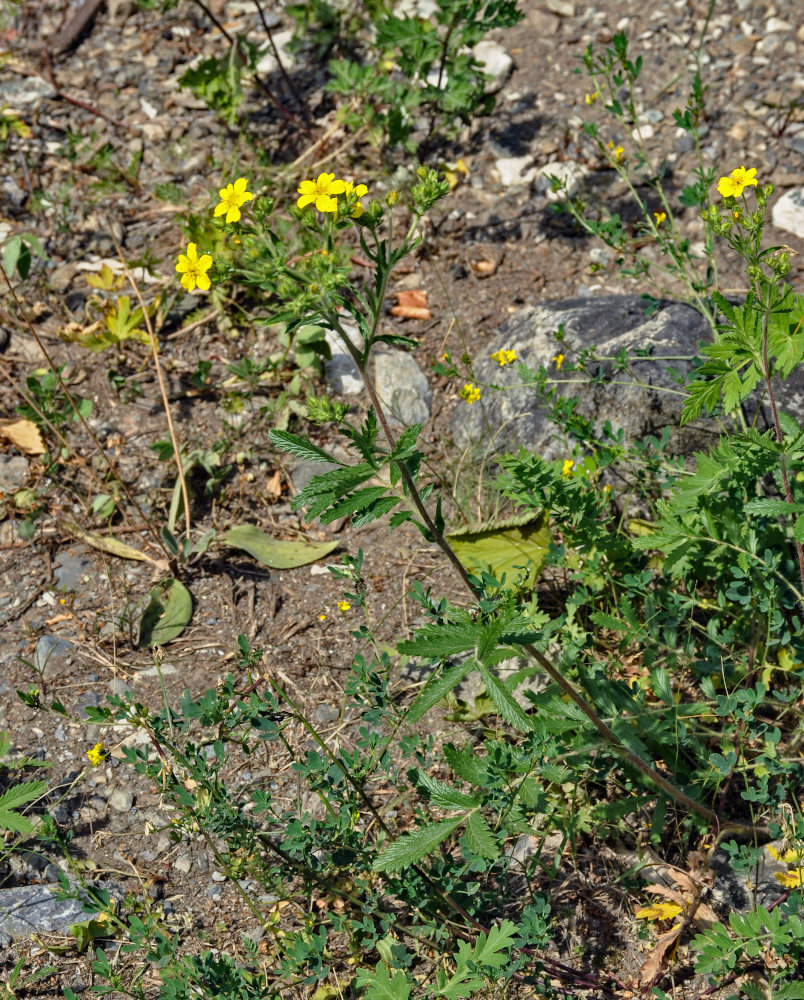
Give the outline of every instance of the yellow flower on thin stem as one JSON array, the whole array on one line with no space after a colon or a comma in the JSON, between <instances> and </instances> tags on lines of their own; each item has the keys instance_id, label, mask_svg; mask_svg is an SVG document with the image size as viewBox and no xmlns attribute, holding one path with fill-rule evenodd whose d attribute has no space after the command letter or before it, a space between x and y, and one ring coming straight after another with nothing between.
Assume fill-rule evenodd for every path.
<instances>
[{"instance_id":1,"label":"yellow flower on thin stem","mask_svg":"<svg viewBox=\"0 0 804 1000\"><path fill-rule=\"evenodd\" d=\"M657 227L661 225L667 218L667 214L663 211L657 211L653 213Z\"/></svg>"},{"instance_id":2,"label":"yellow flower on thin stem","mask_svg":"<svg viewBox=\"0 0 804 1000\"><path fill-rule=\"evenodd\" d=\"M87 756L92 767L98 767L104 758L104 748L102 742L98 742L91 750L87 751Z\"/></svg>"},{"instance_id":3,"label":"yellow flower on thin stem","mask_svg":"<svg viewBox=\"0 0 804 1000\"><path fill-rule=\"evenodd\" d=\"M562 472L562 477L569 477L573 469L575 462L571 459L565 459L563 463Z\"/></svg>"},{"instance_id":4,"label":"yellow flower on thin stem","mask_svg":"<svg viewBox=\"0 0 804 1000\"><path fill-rule=\"evenodd\" d=\"M517 360L517 352L514 350L501 349L491 355L491 359L497 362L502 367Z\"/></svg>"},{"instance_id":5,"label":"yellow flower on thin stem","mask_svg":"<svg viewBox=\"0 0 804 1000\"><path fill-rule=\"evenodd\" d=\"M591 105L595 103L599 97L599 91L595 90L592 94L588 93L585 96L585 101L587 105Z\"/></svg>"},{"instance_id":6,"label":"yellow flower on thin stem","mask_svg":"<svg viewBox=\"0 0 804 1000\"><path fill-rule=\"evenodd\" d=\"M613 141L608 142L608 147L611 156L615 163L619 164L624 161L624 148L620 145L615 146Z\"/></svg>"},{"instance_id":7,"label":"yellow flower on thin stem","mask_svg":"<svg viewBox=\"0 0 804 1000\"><path fill-rule=\"evenodd\" d=\"M562 366L565 359L563 354L559 353L558 355L554 356L552 360L555 364L558 371L560 371Z\"/></svg>"},{"instance_id":8,"label":"yellow flower on thin stem","mask_svg":"<svg viewBox=\"0 0 804 1000\"><path fill-rule=\"evenodd\" d=\"M298 187L298 192L300 196L297 200L297 207L304 208L310 204L314 204L317 211L325 213L329 212L333 213L337 212L338 206L336 195L345 193L346 185L344 181L335 179L335 174L322 172L315 180L303 180Z\"/></svg>"},{"instance_id":9,"label":"yellow flower on thin stem","mask_svg":"<svg viewBox=\"0 0 804 1000\"><path fill-rule=\"evenodd\" d=\"M342 613L348 612L351 608L351 604L346 601L339 601L337 606Z\"/></svg>"},{"instance_id":10,"label":"yellow flower on thin stem","mask_svg":"<svg viewBox=\"0 0 804 1000\"><path fill-rule=\"evenodd\" d=\"M477 387L470 383L466 383L460 391L460 397L470 405L481 398L481 390Z\"/></svg>"},{"instance_id":11,"label":"yellow flower on thin stem","mask_svg":"<svg viewBox=\"0 0 804 1000\"><path fill-rule=\"evenodd\" d=\"M233 183L219 190L220 202L214 211L214 216L218 217L226 213L225 223L240 221L241 216L240 207L253 198L253 194L247 191L248 181L245 177L240 177Z\"/></svg>"},{"instance_id":12,"label":"yellow flower on thin stem","mask_svg":"<svg viewBox=\"0 0 804 1000\"><path fill-rule=\"evenodd\" d=\"M209 290L211 283L209 277L206 273L212 265L214 259L208 254L198 255L196 243L188 243L186 255L180 253L175 269L181 276L181 283L187 292L192 292L196 285L202 290Z\"/></svg>"},{"instance_id":13,"label":"yellow flower on thin stem","mask_svg":"<svg viewBox=\"0 0 804 1000\"><path fill-rule=\"evenodd\" d=\"M759 185L756 179L756 168L745 169L742 165L731 172L731 174L720 178L717 187L718 193L723 197L739 197L743 192L746 187Z\"/></svg>"}]
</instances>

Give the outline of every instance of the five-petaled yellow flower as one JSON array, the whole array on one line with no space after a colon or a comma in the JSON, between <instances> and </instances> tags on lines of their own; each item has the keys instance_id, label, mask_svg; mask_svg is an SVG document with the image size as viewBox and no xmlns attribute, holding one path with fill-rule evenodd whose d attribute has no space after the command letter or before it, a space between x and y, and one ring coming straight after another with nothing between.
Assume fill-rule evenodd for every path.
<instances>
[{"instance_id":1,"label":"five-petaled yellow flower","mask_svg":"<svg viewBox=\"0 0 804 1000\"><path fill-rule=\"evenodd\" d=\"M558 371L560 371L564 361L564 355L561 353L555 356L552 359L555 364Z\"/></svg>"},{"instance_id":2,"label":"five-petaled yellow flower","mask_svg":"<svg viewBox=\"0 0 804 1000\"><path fill-rule=\"evenodd\" d=\"M87 751L87 756L92 767L97 767L104 758L104 748L102 742L98 742L91 750Z\"/></svg>"},{"instance_id":3,"label":"five-petaled yellow flower","mask_svg":"<svg viewBox=\"0 0 804 1000\"><path fill-rule=\"evenodd\" d=\"M466 383L460 391L460 397L470 405L481 398L481 390L477 387L470 383Z\"/></svg>"},{"instance_id":4,"label":"five-petaled yellow flower","mask_svg":"<svg viewBox=\"0 0 804 1000\"><path fill-rule=\"evenodd\" d=\"M501 349L491 355L491 359L497 362L502 367L517 360L517 352L514 350Z\"/></svg>"},{"instance_id":5,"label":"five-petaled yellow flower","mask_svg":"<svg viewBox=\"0 0 804 1000\"><path fill-rule=\"evenodd\" d=\"M663 920L672 919L682 913L682 907L676 903L668 902L658 902L642 908L636 912L635 916L640 919L657 920Z\"/></svg>"},{"instance_id":6,"label":"five-petaled yellow flower","mask_svg":"<svg viewBox=\"0 0 804 1000\"><path fill-rule=\"evenodd\" d=\"M751 168L747 170L741 166L732 171L730 175L719 178L717 189L719 194L723 197L739 197L747 186L757 186L758 182L755 177L756 173L756 168Z\"/></svg>"},{"instance_id":7,"label":"five-petaled yellow flower","mask_svg":"<svg viewBox=\"0 0 804 1000\"><path fill-rule=\"evenodd\" d=\"M181 276L181 283L187 292L192 292L196 285L202 290L209 290L211 283L209 277L206 273L212 265L213 261L209 254L198 255L196 243L188 243L186 255L180 253L175 269Z\"/></svg>"},{"instance_id":8,"label":"five-petaled yellow flower","mask_svg":"<svg viewBox=\"0 0 804 1000\"><path fill-rule=\"evenodd\" d=\"M247 191L248 181L245 177L240 177L233 183L219 190L220 202L214 211L214 216L218 217L226 213L225 223L240 221L241 216L240 207L246 202L253 198L253 194Z\"/></svg>"},{"instance_id":9,"label":"five-petaled yellow flower","mask_svg":"<svg viewBox=\"0 0 804 1000\"><path fill-rule=\"evenodd\" d=\"M653 213L657 226L659 226L666 220L667 216L664 211L657 211Z\"/></svg>"},{"instance_id":10,"label":"five-petaled yellow flower","mask_svg":"<svg viewBox=\"0 0 804 1000\"><path fill-rule=\"evenodd\" d=\"M574 466L574 461L571 459L565 459L563 463L562 472L562 477L568 477L571 473Z\"/></svg>"},{"instance_id":11,"label":"five-petaled yellow flower","mask_svg":"<svg viewBox=\"0 0 804 1000\"><path fill-rule=\"evenodd\" d=\"M349 611L351 607L350 603L346 601L339 601L337 606L342 613Z\"/></svg>"},{"instance_id":12,"label":"five-petaled yellow flower","mask_svg":"<svg viewBox=\"0 0 804 1000\"><path fill-rule=\"evenodd\" d=\"M310 204L314 204L317 211L336 213L338 206L336 195L346 193L346 184L342 179L335 180L335 174L322 172L315 180L305 180L300 183L298 190L300 196L297 201L298 208L303 208Z\"/></svg>"},{"instance_id":13,"label":"five-petaled yellow flower","mask_svg":"<svg viewBox=\"0 0 804 1000\"><path fill-rule=\"evenodd\" d=\"M350 214L352 218L358 218L364 213L364 207L358 200L367 193L369 188L364 184L356 184L347 180L343 193L347 200L351 198L356 199Z\"/></svg>"}]
</instances>

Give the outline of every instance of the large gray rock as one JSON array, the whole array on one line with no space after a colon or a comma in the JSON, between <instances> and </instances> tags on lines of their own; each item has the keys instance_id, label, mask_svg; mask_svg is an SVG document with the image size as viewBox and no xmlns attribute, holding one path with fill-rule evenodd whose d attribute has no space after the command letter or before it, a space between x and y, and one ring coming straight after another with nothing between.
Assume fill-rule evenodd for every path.
<instances>
[{"instance_id":1,"label":"large gray rock","mask_svg":"<svg viewBox=\"0 0 804 1000\"><path fill-rule=\"evenodd\" d=\"M50 933L67 934L71 925L91 918L91 914L85 912L79 899L57 900L53 892L58 886L38 885L28 885L0 890L0 946L5 947L13 940L35 934Z\"/></svg>"},{"instance_id":2,"label":"large gray rock","mask_svg":"<svg viewBox=\"0 0 804 1000\"><path fill-rule=\"evenodd\" d=\"M772 211L772 222L776 227L792 234L799 239L804 239L804 189L795 189L787 192L774 204Z\"/></svg>"},{"instance_id":3,"label":"large gray rock","mask_svg":"<svg viewBox=\"0 0 804 1000\"><path fill-rule=\"evenodd\" d=\"M427 378L410 355L400 350L389 350L376 353L374 365L375 387L378 395L385 408L391 422L404 427L416 423L424 424L430 416L432 393Z\"/></svg>"},{"instance_id":4,"label":"large gray rock","mask_svg":"<svg viewBox=\"0 0 804 1000\"><path fill-rule=\"evenodd\" d=\"M533 388L523 387L516 363L501 368L489 356L500 349L516 350L519 361L538 371L544 365L560 394L577 398L577 413L592 421L599 431L608 419L615 431L622 427L627 441L636 441L671 427L670 450L686 454L707 444L713 431L694 424L678 427L683 398L676 378L687 376L692 366L687 360L660 361L661 356L694 356L712 338L708 323L691 307L676 303L663 304L653 315L646 316L646 301L636 296L599 296L545 303L523 309L512 316L475 366L477 381L508 388L497 392L484 389L481 402L470 405L460 401L452 417L452 433L460 447L481 449L487 454L515 451L522 445L550 460L567 457L567 450ZM630 358L650 348L654 356L632 362L627 371L614 374L611 360L588 363L587 370L600 370L604 380L593 382L583 374L556 370L555 355L565 354L565 367L583 351L594 349L599 359L610 359L624 352ZM556 342L555 333L563 325L565 339L563 347Z\"/></svg>"}]
</instances>

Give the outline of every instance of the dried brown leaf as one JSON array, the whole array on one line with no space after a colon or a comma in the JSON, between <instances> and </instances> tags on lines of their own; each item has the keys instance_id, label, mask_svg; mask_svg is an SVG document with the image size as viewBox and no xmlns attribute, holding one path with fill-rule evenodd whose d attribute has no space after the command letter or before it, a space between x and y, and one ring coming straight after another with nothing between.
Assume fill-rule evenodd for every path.
<instances>
[{"instance_id":1,"label":"dried brown leaf","mask_svg":"<svg viewBox=\"0 0 804 1000\"><path fill-rule=\"evenodd\" d=\"M30 420L20 419L9 421L0 421L0 435L11 443L22 452L32 455L42 454L46 451L39 427Z\"/></svg>"},{"instance_id":2,"label":"dried brown leaf","mask_svg":"<svg viewBox=\"0 0 804 1000\"><path fill-rule=\"evenodd\" d=\"M646 985L652 982L664 967L668 951L678 943L682 927L680 923L658 939L651 951L647 954L645 962L639 971L639 978L642 984Z\"/></svg>"}]
</instances>

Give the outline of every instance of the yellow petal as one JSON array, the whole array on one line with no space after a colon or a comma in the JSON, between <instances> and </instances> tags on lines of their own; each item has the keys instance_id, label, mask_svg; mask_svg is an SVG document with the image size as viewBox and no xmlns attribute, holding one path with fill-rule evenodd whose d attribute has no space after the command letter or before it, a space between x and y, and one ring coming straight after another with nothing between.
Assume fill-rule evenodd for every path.
<instances>
[{"instance_id":1,"label":"yellow petal","mask_svg":"<svg viewBox=\"0 0 804 1000\"><path fill-rule=\"evenodd\" d=\"M175 269L178 273L182 274L186 273L189 267L189 262L186 256L180 255L177 263Z\"/></svg>"},{"instance_id":2,"label":"yellow petal","mask_svg":"<svg viewBox=\"0 0 804 1000\"><path fill-rule=\"evenodd\" d=\"M197 263L198 270L204 271L208 270L212 266L213 258L208 254L203 254L199 259Z\"/></svg>"},{"instance_id":3,"label":"yellow petal","mask_svg":"<svg viewBox=\"0 0 804 1000\"><path fill-rule=\"evenodd\" d=\"M199 273L197 276L197 285L199 289L203 290L207 290L211 287L211 282L209 276L204 273Z\"/></svg>"},{"instance_id":4,"label":"yellow petal","mask_svg":"<svg viewBox=\"0 0 804 1000\"><path fill-rule=\"evenodd\" d=\"M191 273L187 273L182 275L181 280L181 285L189 292L191 292L195 286L195 276Z\"/></svg>"},{"instance_id":5,"label":"yellow petal","mask_svg":"<svg viewBox=\"0 0 804 1000\"><path fill-rule=\"evenodd\" d=\"M303 208L316 200L316 195L313 193L304 193L297 201L297 205L299 208Z\"/></svg>"},{"instance_id":6,"label":"yellow petal","mask_svg":"<svg viewBox=\"0 0 804 1000\"><path fill-rule=\"evenodd\" d=\"M226 218L226 222L229 223L236 221L239 221L241 217L241 213L239 209L236 205L230 205L228 211Z\"/></svg>"},{"instance_id":7,"label":"yellow petal","mask_svg":"<svg viewBox=\"0 0 804 1000\"><path fill-rule=\"evenodd\" d=\"M187 249L186 256L189 262L194 263L197 259L197 245L194 243L189 243Z\"/></svg>"},{"instance_id":8,"label":"yellow petal","mask_svg":"<svg viewBox=\"0 0 804 1000\"><path fill-rule=\"evenodd\" d=\"M214 216L217 217L223 214L227 211L227 204L222 200L216 207L214 211Z\"/></svg>"},{"instance_id":9,"label":"yellow petal","mask_svg":"<svg viewBox=\"0 0 804 1000\"><path fill-rule=\"evenodd\" d=\"M316 190L316 183L311 180L303 180L299 185L298 192L303 195L313 194Z\"/></svg>"}]
</instances>

